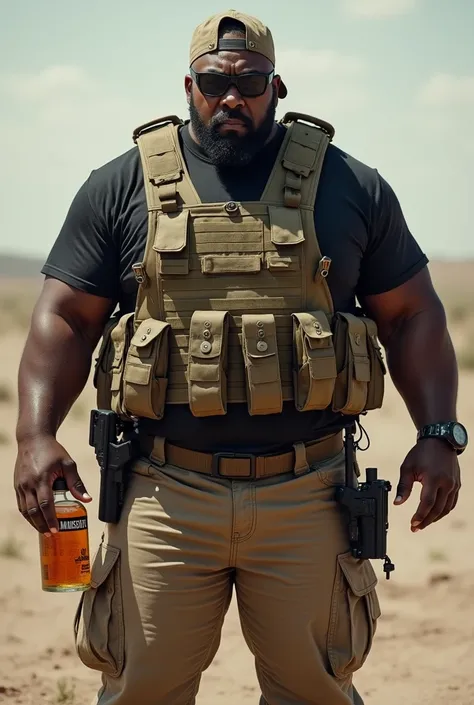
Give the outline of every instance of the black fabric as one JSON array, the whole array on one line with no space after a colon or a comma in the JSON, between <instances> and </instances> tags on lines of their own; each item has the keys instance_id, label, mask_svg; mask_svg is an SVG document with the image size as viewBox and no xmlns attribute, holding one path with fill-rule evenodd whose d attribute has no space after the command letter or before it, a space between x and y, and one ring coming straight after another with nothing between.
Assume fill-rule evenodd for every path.
<instances>
[{"instance_id":1,"label":"black fabric","mask_svg":"<svg viewBox=\"0 0 474 705\"><path fill-rule=\"evenodd\" d=\"M331 144L326 157L315 207L315 225L322 254L333 259L328 282L336 309L346 311L354 310L356 297L386 292L404 283L422 269L428 261L408 228L395 192L375 169L370 168ZM133 310L137 288L131 265L142 260L147 234L147 211L138 149L134 148L93 172L77 193L42 271L83 291L112 299L124 313ZM282 414L249 418L245 405L230 405L227 416L203 419L194 419L187 406L168 406L164 421L152 425L153 430L179 445L202 450L229 450L243 448L256 452L276 452L288 448L296 440L309 441L343 425L344 418L329 411L301 413L290 403L286 403ZM187 125L180 132L186 163L195 187L202 201L207 202L256 200L260 198L270 174L284 134L282 126L250 166L216 170L190 136Z\"/></svg>"}]
</instances>

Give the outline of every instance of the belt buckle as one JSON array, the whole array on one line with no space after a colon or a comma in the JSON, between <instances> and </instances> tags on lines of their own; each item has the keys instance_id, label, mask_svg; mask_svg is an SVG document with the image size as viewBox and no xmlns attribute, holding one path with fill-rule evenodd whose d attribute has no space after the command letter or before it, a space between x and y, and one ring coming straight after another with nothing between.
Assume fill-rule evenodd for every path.
<instances>
[{"instance_id":1,"label":"belt buckle","mask_svg":"<svg viewBox=\"0 0 474 705\"><path fill-rule=\"evenodd\" d=\"M244 453L218 452L218 453L213 454L211 468L211 475L218 478L234 480L241 480L256 479L256 457L254 454ZM222 458L233 459L246 459L250 461L250 474L245 476L239 475L235 476L231 475L221 475L220 470L220 461Z\"/></svg>"}]
</instances>

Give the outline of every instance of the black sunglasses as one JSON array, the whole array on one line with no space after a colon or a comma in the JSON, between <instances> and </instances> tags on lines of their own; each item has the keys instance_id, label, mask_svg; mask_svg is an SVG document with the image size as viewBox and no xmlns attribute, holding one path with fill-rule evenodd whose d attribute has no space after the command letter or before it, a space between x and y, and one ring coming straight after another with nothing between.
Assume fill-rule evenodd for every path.
<instances>
[{"instance_id":1,"label":"black sunglasses","mask_svg":"<svg viewBox=\"0 0 474 705\"><path fill-rule=\"evenodd\" d=\"M230 85L234 85L237 89L242 97L258 97L264 94L268 86L274 78L275 72L273 71L266 73L255 72L238 75L231 75L214 72L199 73L190 68L190 74L201 92L205 95L213 97L220 97L227 91Z\"/></svg>"}]
</instances>

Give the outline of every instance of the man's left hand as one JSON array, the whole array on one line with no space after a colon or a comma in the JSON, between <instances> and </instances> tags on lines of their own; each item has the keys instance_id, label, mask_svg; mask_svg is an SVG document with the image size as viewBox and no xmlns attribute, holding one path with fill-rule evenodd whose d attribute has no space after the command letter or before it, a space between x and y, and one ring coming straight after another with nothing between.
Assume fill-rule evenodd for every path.
<instances>
[{"instance_id":1,"label":"man's left hand","mask_svg":"<svg viewBox=\"0 0 474 705\"><path fill-rule=\"evenodd\" d=\"M441 519L453 510L456 505L461 484L460 477L460 471L457 454L446 442L438 439L424 439L417 442L407 456L400 469L400 479L397 489L397 494L394 504L399 505L405 503L411 494L414 482L420 482L422 486L419 506L411 521L411 531L415 532L424 529L429 525Z\"/></svg>"}]
</instances>

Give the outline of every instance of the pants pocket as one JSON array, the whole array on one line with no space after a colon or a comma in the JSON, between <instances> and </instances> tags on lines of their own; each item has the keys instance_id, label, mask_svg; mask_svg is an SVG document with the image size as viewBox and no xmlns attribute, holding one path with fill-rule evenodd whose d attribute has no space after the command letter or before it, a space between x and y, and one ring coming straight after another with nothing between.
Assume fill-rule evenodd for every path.
<instances>
[{"instance_id":1,"label":"pants pocket","mask_svg":"<svg viewBox=\"0 0 474 705\"><path fill-rule=\"evenodd\" d=\"M362 667L371 649L377 625L377 621L381 614L380 606L376 590L377 578L370 560L354 558L350 552L338 555L335 582L332 596L328 635L328 654L331 667L336 678L341 679L346 678Z\"/></svg>"},{"instance_id":2,"label":"pants pocket","mask_svg":"<svg viewBox=\"0 0 474 705\"><path fill-rule=\"evenodd\" d=\"M169 347L169 335L170 325L166 322L150 318L140 323L131 341L126 359L124 373L124 407L128 415L153 419L161 419L164 412L168 379Z\"/></svg>"},{"instance_id":3,"label":"pants pocket","mask_svg":"<svg viewBox=\"0 0 474 705\"><path fill-rule=\"evenodd\" d=\"M123 605L120 574L120 549L107 544L102 543L94 558L91 574L91 587L82 594L76 614L74 625L75 646L79 658L86 667L99 671L112 677L118 677L122 672L124 664L124 628Z\"/></svg>"}]
</instances>

